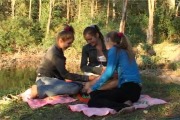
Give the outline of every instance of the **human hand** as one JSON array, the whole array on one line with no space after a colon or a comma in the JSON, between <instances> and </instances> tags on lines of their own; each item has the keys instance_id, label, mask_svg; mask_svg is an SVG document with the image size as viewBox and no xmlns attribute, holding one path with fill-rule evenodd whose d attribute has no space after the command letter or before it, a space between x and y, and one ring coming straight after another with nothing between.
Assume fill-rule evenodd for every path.
<instances>
[{"instance_id":1,"label":"human hand","mask_svg":"<svg viewBox=\"0 0 180 120\"><path fill-rule=\"evenodd\" d=\"M105 68L103 65L101 74L103 74L106 69L106 66Z\"/></svg>"},{"instance_id":2,"label":"human hand","mask_svg":"<svg viewBox=\"0 0 180 120\"><path fill-rule=\"evenodd\" d=\"M92 90L90 87L87 91L88 95L89 94L93 91Z\"/></svg>"},{"instance_id":3,"label":"human hand","mask_svg":"<svg viewBox=\"0 0 180 120\"><path fill-rule=\"evenodd\" d=\"M90 81L94 80L98 78L98 76L90 75L89 77L89 81Z\"/></svg>"},{"instance_id":4,"label":"human hand","mask_svg":"<svg viewBox=\"0 0 180 120\"><path fill-rule=\"evenodd\" d=\"M88 90L91 86L90 82L86 82L82 90L83 93L87 93Z\"/></svg>"}]
</instances>

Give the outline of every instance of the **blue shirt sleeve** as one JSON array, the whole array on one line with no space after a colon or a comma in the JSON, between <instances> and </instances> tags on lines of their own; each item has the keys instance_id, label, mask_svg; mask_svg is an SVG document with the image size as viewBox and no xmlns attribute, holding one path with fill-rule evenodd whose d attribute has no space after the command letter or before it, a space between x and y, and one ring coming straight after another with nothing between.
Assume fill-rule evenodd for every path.
<instances>
[{"instance_id":1,"label":"blue shirt sleeve","mask_svg":"<svg viewBox=\"0 0 180 120\"><path fill-rule=\"evenodd\" d=\"M91 88L93 91L99 89L106 81L110 79L110 78L113 74L116 68L116 66L118 61L117 57L118 59L117 55L117 51L115 47L111 47L113 48L109 49L108 54L108 59L107 66L105 71L101 76L100 78Z\"/></svg>"}]
</instances>

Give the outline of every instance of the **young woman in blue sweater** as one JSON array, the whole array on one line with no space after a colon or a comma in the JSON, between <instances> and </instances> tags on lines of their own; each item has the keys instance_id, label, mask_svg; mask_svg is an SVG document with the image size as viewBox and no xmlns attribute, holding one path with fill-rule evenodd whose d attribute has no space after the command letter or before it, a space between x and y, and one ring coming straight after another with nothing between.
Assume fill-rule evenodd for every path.
<instances>
[{"instance_id":1,"label":"young woman in blue sweater","mask_svg":"<svg viewBox=\"0 0 180 120\"><path fill-rule=\"evenodd\" d=\"M90 107L100 107L98 108L106 107L111 108L115 110L123 113L132 111L135 109L132 105L132 103L138 101L139 98L141 93L141 80L138 68L134 55L132 51L132 48L127 38L123 33L119 33L114 31L107 33L105 40L105 44L108 51L108 58L106 70L104 72L100 77L95 83L95 84L90 87L87 92L90 93L90 97L91 97L88 103L89 108ZM101 87L105 84L106 84L109 79L113 76L114 72L118 72L118 83L117 87L109 90L101 90Z\"/></svg>"}]
</instances>

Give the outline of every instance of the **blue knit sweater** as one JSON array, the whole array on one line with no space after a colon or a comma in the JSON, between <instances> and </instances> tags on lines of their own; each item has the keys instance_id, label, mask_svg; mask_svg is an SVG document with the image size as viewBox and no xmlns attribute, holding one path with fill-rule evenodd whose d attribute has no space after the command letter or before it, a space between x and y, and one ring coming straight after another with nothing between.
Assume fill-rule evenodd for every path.
<instances>
[{"instance_id":1,"label":"blue knit sweater","mask_svg":"<svg viewBox=\"0 0 180 120\"><path fill-rule=\"evenodd\" d=\"M108 50L108 59L107 66L105 72L101 75L100 79L90 88L94 91L95 90L97 90L110 79L113 75L116 70L118 73L118 87L121 87L122 84L128 82L132 82L140 84L141 82L141 80L137 64L135 60L135 59L130 61L128 55L126 51L122 49L119 52L116 47L113 47Z\"/></svg>"}]
</instances>

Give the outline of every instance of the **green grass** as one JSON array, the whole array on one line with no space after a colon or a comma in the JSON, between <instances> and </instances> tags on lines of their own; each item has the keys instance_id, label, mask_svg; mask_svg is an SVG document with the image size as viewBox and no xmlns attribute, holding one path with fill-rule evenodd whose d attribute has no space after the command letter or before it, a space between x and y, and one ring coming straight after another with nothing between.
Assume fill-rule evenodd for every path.
<instances>
[{"instance_id":1,"label":"green grass","mask_svg":"<svg viewBox=\"0 0 180 120\"><path fill-rule=\"evenodd\" d=\"M165 83L162 81L152 77L146 78L148 77L143 77L143 89L142 94L147 94L153 97L154 97L166 100L168 103L164 105L158 105L150 107L146 109L138 110L132 113L124 115L109 115L101 117L94 116L89 118L90 117L85 116L83 113L73 112L68 109L67 104L60 104L52 106L47 106L37 109L33 110L25 103L19 100L10 102L5 104L0 104L0 120L8 119L13 120L65 120L115 120L157 120L161 120L173 118L180 118L180 90L180 86L172 83ZM8 92L1 91L1 96L8 94L6 93ZM22 91L20 87L18 91ZM148 111L146 114L144 110Z\"/></svg>"}]
</instances>

